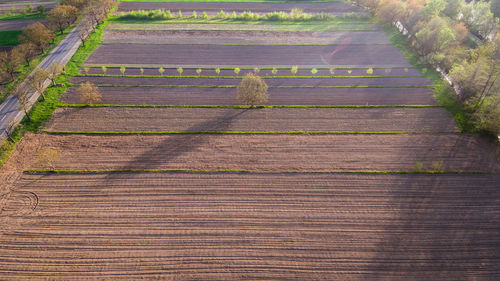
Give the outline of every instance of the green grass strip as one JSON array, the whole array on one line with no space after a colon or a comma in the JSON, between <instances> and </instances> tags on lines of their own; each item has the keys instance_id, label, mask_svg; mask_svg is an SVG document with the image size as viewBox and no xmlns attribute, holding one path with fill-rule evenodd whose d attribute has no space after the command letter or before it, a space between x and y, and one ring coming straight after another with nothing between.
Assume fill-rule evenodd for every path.
<instances>
[{"instance_id":1,"label":"green grass strip","mask_svg":"<svg viewBox=\"0 0 500 281\"><path fill-rule=\"evenodd\" d=\"M112 84L95 84L96 86L103 87L154 87L177 88L236 88L238 85L134 85ZM268 88L331 88L434 88L434 86L428 85L419 85L397 86L377 86L379 85L371 86L365 86L361 85L353 86L346 86L337 85L333 86L272 86ZM75 87L81 84L68 84L68 86Z\"/></svg>"},{"instance_id":2,"label":"green grass strip","mask_svg":"<svg viewBox=\"0 0 500 281\"><path fill-rule=\"evenodd\" d=\"M458 130L442 131L299 131L301 130L293 131L64 131L42 130L40 131L47 134L64 135L71 134L94 135L138 135L136 134L145 135L158 135L181 134L255 134L259 135L268 134L430 134L453 133L458 133L462 132Z\"/></svg>"},{"instance_id":3,"label":"green grass strip","mask_svg":"<svg viewBox=\"0 0 500 281\"><path fill-rule=\"evenodd\" d=\"M243 109L248 109L252 107L245 105L148 105L142 104L138 105L132 104L97 104L93 105L79 104L60 104L59 107L64 108L64 107L71 108L83 108L87 107L90 108L113 107L141 108L220 108ZM257 109L262 108L429 108L444 107L440 105L260 105L253 107Z\"/></svg>"},{"instance_id":4,"label":"green grass strip","mask_svg":"<svg viewBox=\"0 0 500 281\"><path fill-rule=\"evenodd\" d=\"M19 44L18 36L23 32L20 30L10 30L8 31L0 31L0 46L14 46Z\"/></svg>"},{"instance_id":5,"label":"green grass strip","mask_svg":"<svg viewBox=\"0 0 500 281\"><path fill-rule=\"evenodd\" d=\"M279 171L262 171L242 170L220 169L209 170L189 169L106 169L102 170L25 170L24 173L31 174L98 174L121 173L242 173L265 174L431 174L435 175L444 174L489 174L491 173L475 172L453 171L410 171L398 170L390 171L368 170L340 170L318 171L305 170L303 171L299 170Z\"/></svg>"}]
</instances>

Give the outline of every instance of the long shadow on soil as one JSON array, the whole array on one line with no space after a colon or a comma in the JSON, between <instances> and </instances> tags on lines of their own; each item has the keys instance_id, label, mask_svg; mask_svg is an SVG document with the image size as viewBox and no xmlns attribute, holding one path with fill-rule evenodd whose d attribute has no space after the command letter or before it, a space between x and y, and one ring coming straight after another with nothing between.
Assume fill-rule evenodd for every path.
<instances>
[{"instance_id":1,"label":"long shadow on soil","mask_svg":"<svg viewBox=\"0 0 500 281\"><path fill-rule=\"evenodd\" d=\"M207 134L194 134L188 133L186 134L176 134L174 138L166 136L163 142L140 155L119 169L125 170L134 169L147 169L149 170L158 168L159 163L164 163L174 159L183 154L193 150L203 145L206 141ZM249 110L259 110L257 109L243 109L239 111L230 111L221 116L195 125L187 129L186 132L194 132L203 131L209 128L214 131L227 131L235 119L244 114ZM121 177L111 174L110 173L106 180L110 180ZM168 159L165 159L164 155L168 155Z\"/></svg>"}]
</instances>

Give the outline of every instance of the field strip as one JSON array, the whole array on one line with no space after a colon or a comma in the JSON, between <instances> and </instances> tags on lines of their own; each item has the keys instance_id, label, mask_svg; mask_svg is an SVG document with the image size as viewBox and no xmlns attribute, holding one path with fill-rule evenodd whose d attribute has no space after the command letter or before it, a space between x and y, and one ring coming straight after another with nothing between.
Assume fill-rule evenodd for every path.
<instances>
[{"instance_id":1,"label":"field strip","mask_svg":"<svg viewBox=\"0 0 500 281\"><path fill-rule=\"evenodd\" d=\"M386 276L391 280L427 280L430 275L439 280L459 280L466 275L471 278L494 280L500 269L498 223L500 215L498 202L500 175L423 174L263 173L165 173L23 174L2 210L2 226L0 238L0 264L2 278L10 280L42 279L61 280L91 279L131 280L167 278L171 279L208 280L268 279L287 280L335 279L340 280L376 280Z\"/></svg>"},{"instance_id":2,"label":"field strip","mask_svg":"<svg viewBox=\"0 0 500 281\"><path fill-rule=\"evenodd\" d=\"M364 31L348 32L300 32L252 31L189 31L175 30L153 31L155 30L143 31L106 30L103 39L103 44L182 44L200 44L223 45L325 45L338 44L348 40L352 42L348 45L360 45L367 44L378 45L391 44L384 32L378 31L362 32Z\"/></svg>"},{"instance_id":3,"label":"field strip","mask_svg":"<svg viewBox=\"0 0 500 281\"><path fill-rule=\"evenodd\" d=\"M420 88L424 88L431 89L435 87L431 85L418 85L396 86L391 85L387 86L367 86L363 85L353 86L293 86L277 86L269 87L269 89L272 88L293 89L297 88L302 89L311 89L315 88L319 89L352 88L382 88L397 89ZM120 87L127 88L150 87L175 88L236 88L236 85L173 85L163 85L143 84L139 85L129 84L97 84L97 86L102 87ZM73 87L79 86L82 84L76 83L69 83L68 86Z\"/></svg>"},{"instance_id":4,"label":"field strip","mask_svg":"<svg viewBox=\"0 0 500 281\"><path fill-rule=\"evenodd\" d=\"M95 107L91 108L84 107L80 108L57 108L51 119L43 128L48 131L95 132L241 132L326 132L449 132L458 130L454 120L451 115L446 109L438 107L426 107L418 108L414 107L354 108L305 108L300 107L288 108L257 108L253 109L223 108L158 107Z\"/></svg>"},{"instance_id":5,"label":"field strip","mask_svg":"<svg viewBox=\"0 0 500 281\"><path fill-rule=\"evenodd\" d=\"M185 66L200 67L210 65L229 65L237 67L252 66L265 66L276 67L284 65L313 66L341 66L345 65L358 66L385 67L389 66L412 67L397 49L391 45L350 45L346 48L338 48L339 45L319 46L307 46L273 45L269 46L259 45L248 46L244 45L185 45L151 44L138 45L134 44L112 44L110 45L100 45L95 52L91 54L87 60L85 65L125 65L138 64L142 65Z\"/></svg>"},{"instance_id":6,"label":"field strip","mask_svg":"<svg viewBox=\"0 0 500 281\"><path fill-rule=\"evenodd\" d=\"M205 170L183 169L166 169L162 170L158 169L152 170L136 170L132 169L112 170L53 170L50 169L46 170L26 170L22 173L35 175L38 174L108 174L119 173L117 174L126 173L229 173L238 174L242 173L247 174L362 174L403 174L401 175L409 174L434 174L439 175L443 174L454 175L495 175L495 173L474 172L452 171L438 171L428 170L418 171L414 170L404 171L382 171L376 170L370 171L362 170L358 171L352 170L318 171L306 171L302 170L296 171L261 171L257 172L248 170Z\"/></svg>"},{"instance_id":7,"label":"field strip","mask_svg":"<svg viewBox=\"0 0 500 281\"><path fill-rule=\"evenodd\" d=\"M387 77L377 78L368 77L364 78L323 78L307 77L302 79L290 78L275 78L265 79L266 84L270 87L281 87L285 86L292 87L302 87L306 86L313 87L342 87L365 86L394 87L395 86L403 87L420 86L432 86L433 82L424 77L402 78ZM139 86L150 85L155 85L159 86L163 85L170 86L183 85L224 86L236 86L240 84L241 79L235 78L207 78L161 77L154 77L100 76L73 76L70 81L73 84L79 84L89 82L95 85L135 85Z\"/></svg>"},{"instance_id":8,"label":"field strip","mask_svg":"<svg viewBox=\"0 0 500 281\"><path fill-rule=\"evenodd\" d=\"M170 105L162 104L158 105L142 104L96 104L92 105L82 104L59 104L58 107L62 108L66 107L71 108L89 108L112 107L146 108L217 108L246 109L278 108L444 108L444 106L438 105L259 105L254 107L245 105L183 105L185 104L177 105Z\"/></svg>"},{"instance_id":9,"label":"field strip","mask_svg":"<svg viewBox=\"0 0 500 281\"><path fill-rule=\"evenodd\" d=\"M453 133L461 133L461 130L439 131L368 131L62 131L40 130L42 133L58 135L71 135L75 134L90 135L153 135L198 134L248 134L252 135L273 134L345 134L412 134L421 133L430 134Z\"/></svg>"},{"instance_id":10,"label":"field strip","mask_svg":"<svg viewBox=\"0 0 500 281\"><path fill-rule=\"evenodd\" d=\"M113 170L132 169L136 170L173 169L218 170L285 171L330 171L334 170L365 171L410 171L420 162L425 171L433 165L439 165L443 171L469 172L498 172L500 155L495 145L488 140L473 135L449 133L435 134L259 134L203 134L133 135L35 134L27 135L21 142L35 142L41 147L49 147L60 150L59 159L51 168L57 170ZM37 159L35 150L25 149L25 157ZM30 170L47 169L43 165L35 163L25 168Z\"/></svg>"}]
</instances>

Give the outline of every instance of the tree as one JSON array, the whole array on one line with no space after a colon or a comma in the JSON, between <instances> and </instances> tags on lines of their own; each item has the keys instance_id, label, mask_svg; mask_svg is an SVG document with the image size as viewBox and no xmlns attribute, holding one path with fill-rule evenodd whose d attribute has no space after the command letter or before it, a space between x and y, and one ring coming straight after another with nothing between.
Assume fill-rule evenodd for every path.
<instances>
[{"instance_id":1,"label":"tree","mask_svg":"<svg viewBox=\"0 0 500 281\"><path fill-rule=\"evenodd\" d=\"M126 71L126 67L125 66L121 66L120 69L120 73L121 71L122 75L124 75Z\"/></svg>"},{"instance_id":2,"label":"tree","mask_svg":"<svg viewBox=\"0 0 500 281\"><path fill-rule=\"evenodd\" d=\"M48 19L49 24L53 26L59 30L62 35L65 28L69 26L75 22L78 17L78 9L72 6L68 5L58 5L50 11L48 15Z\"/></svg>"},{"instance_id":3,"label":"tree","mask_svg":"<svg viewBox=\"0 0 500 281\"><path fill-rule=\"evenodd\" d=\"M85 7L89 5L90 1L88 0L61 0L60 3L62 5L69 5L74 7L78 9L79 10L83 10Z\"/></svg>"},{"instance_id":4,"label":"tree","mask_svg":"<svg viewBox=\"0 0 500 281\"><path fill-rule=\"evenodd\" d=\"M38 151L38 163L40 166L49 168L50 170L54 170L55 168L54 163L58 161L60 157L61 149L49 148L42 148L42 149Z\"/></svg>"},{"instance_id":5,"label":"tree","mask_svg":"<svg viewBox=\"0 0 500 281\"><path fill-rule=\"evenodd\" d=\"M177 69L178 75L179 73L179 78L180 78L183 72L183 68L182 67L178 67Z\"/></svg>"},{"instance_id":6,"label":"tree","mask_svg":"<svg viewBox=\"0 0 500 281\"><path fill-rule=\"evenodd\" d=\"M77 28L78 28L78 35L81 41L83 46L85 46L85 42L93 28L93 24L92 20L88 18L84 18Z\"/></svg>"},{"instance_id":7,"label":"tree","mask_svg":"<svg viewBox=\"0 0 500 281\"><path fill-rule=\"evenodd\" d=\"M366 72L368 75L372 75L373 73L373 67L372 69L371 67L367 69Z\"/></svg>"},{"instance_id":8,"label":"tree","mask_svg":"<svg viewBox=\"0 0 500 281\"><path fill-rule=\"evenodd\" d=\"M462 11L463 16L462 18L463 22L467 25L471 32L483 39L487 37L496 27L496 23L495 18L492 12L491 12L489 3L482 1L471 1L471 2L463 6Z\"/></svg>"},{"instance_id":9,"label":"tree","mask_svg":"<svg viewBox=\"0 0 500 281\"><path fill-rule=\"evenodd\" d=\"M9 75L12 81L14 79L16 70L20 66L22 58L14 51L12 50L10 51L5 51L0 53L0 72L4 73Z\"/></svg>"},{"instance_id":10,"label":"tree","mask_svg":"<svg viewBox=\"0 0 500 281\"><path fill-rule=\"evenodd\" d=\"M22 43L31 43L35 45L39 51L43 53L46 47L47 48L49 44L54 38L54 33L39 21L28 26L24 29L22 33L19 37L19 41Z\"/></svg>"},{"instance_id":11,"label":"tree","mask_svg":"<svg viewBox=\"0 0 500 281\"><path fill-rule=\"evenodd\" d=\"M140 71L141 75L145 74L144 73L144 70L141 66ZM162 73L163 72L159 73L162 74ZM163 69L163 71L164 71L164 70Z\"/></svg>"},{"instance_id":12,"label":"tree","mask_svg":"<svg viewBox=\"0 0 500 281\"><path fill-rule=\"evenodd\" d=\"M216 70L215 71L218 77L219 77L220 73L220 71L221 71L219 67L218 67L214 69Z\"/></svg>"},{"instance_id":13,"label":"tree","mask_svg":"<svg viewBox=\"0 0 500 281\"><path fill-rule=\"evenodd\" d=\"M316 68L312 68L311 70L311 74L313 75L317 74L318 70Z\"/></svg>"},{"instance_id":14,"label":"tree","mask_svg":"<svg viewBox=\"0 0 500 281\"><path fill-rule=\"evenodd\" d=\"M32 75L28 76L27 81L27 85L32 91L37 92L42 96L43 100L45 100L44 91L46 82L49 76L49 75L48 71L43 69L39 67L37 67L32 74Z\"/></svg>"},{"instance_id":15,"label":"tree","mask_svg":"<svg viewBox=\"0 0 500 281\"><path fill-rule=\"evenodd\" d=\"M386 24L393 24L396 20L400 18L404 11L403 5L401 1L397 0L384 0L378 7L376 10L376 16L379 22Z\"/></svg>"},{"instance_id":16,"label":"tree","mask_svg":"<svg viewBox=\"0 0 500 281\"><path fill-rule=\"evenodd\" d=\"M242 80L237 89L237 98L240 103L254 107L255 105L264 103L268 100L268 96L267 91L268 87L264 81L260 77L256 76L252 73L248 73Z\"/></svg>"},{"instance_id":17,"label":"tree","mask_svg":"<svg viewBox=\"0 0 500 281\"><path fill-rule=\"evenodd\" d=\"M254 69L253 70L255 75L258 75L259 71L260 73L260 68L258 67L254 67Z\"/></svg>"},{"instance_id":18,"label":"tree","mask_svg":"<svg viewBox=\"0 0 500 281\"><path fill-rule=\"evenodd\" d=\"M239 75L240 71L240 68L236 67L235 69L234 67L234 73L237 75Z\"/></svg>"},{"instance_id":19,"label":"tree","mask_svg":"<svg viewBox=\"0 0 500 281\"><path fill-rule=\"evenodd\" d=\"M335 73L334 69L335 70L333 67L330 67L329 72L331 75L334 75Z\"/></svg>"},{"instance_id":20,"label":"tree","mask_svg":"<svg viewBox=\"0 0 500 281\"><path fill-rule=\"evenodd\" d=\"M102 101L102 96L97 86L93 85L89 82L88 81L85 83L81 84L77 91L79 95L80 100L82 104L91 105L92 105L98 102Z\"/></svg>"},{"instance_id":21,"label":"tree","mask_svg":"<svg viewBox=\"0 0 500 281\"><path fill-rule=\"evenodd\" d=\"M16 53L16 57L17 56L23 60L28 66L30 65L30 61L37 55L37 50L36 46L32 43L28 42L15 46L12 51Z\"/></svg>"},{"instance_id":22,"label":"tree","mask_svg":"<svg viewBox=\"0 0 500 281\"><path fill-rule=\"evenodd\" d=\"M158 73L159 71L160 75L164 75L163 74L165 71L166 70L162 67L161 66L158 70ZM141 67L141 75L144 71Z\"/></svg>"},{"instance_id":23,"label":"tree","mask_svg":"<svg viewBox=\"0 0 500 281\"><path fill-rule=\"evenodd\" d=\"M53 63L48 67L47 72L48 70L48 80L49 78L54 86L55 86L55 80L58 74L62 71L64 67L62 64L57 63Z\"/></svg>"},{"instance_id":24,"label":"tree","mask_svg":"<svg viewBox=\"0 0 500 281\"><path fill-rule=\"evenodd\" d=\"M202 69L201 68L197 68L196 71L196 72L198 76L199 78L202 72Z\"/></svg>"},{"instance_id":25,"label":"tree","mask_svg":"<svg viewBox=\"0 0 500 281\"><path fill-rule=\"evenodd\" d=\"M8 123L7 128L5 128L5 133L8 139L13 143L15 142L15 141L12 136L13 133L16 125L15 119L13 117Z\"/></svg>"},{"instance_id":26,"label":"tree","mask_svg":"<svg viewBox=\"0 0 500 281\"><path fill-rule=\"evenodd\" d=\"M102 69L103 74L106 74L107 70L107 67L105 66L101 66L101 71Z\"/></svg>"},{"instance_id":27,"label":"tree","mask_svg":"<svg viewBox=\"0 0 500 281\"><path fill-rule=\"evenodd\" d=\"M490 7L491 11L495 16L496 17L500 18L500 0L490 0Z\"/></svg>"},{"instance_id":28,"label":"tree","mask_svg":"<svg viewBox=\"0 0 500 281\"><path fill-rule=\"evenodd\" d=\"M29 89L26 87L18 87L15 92L15 96L17 97L19 104L19 110L25 111L24 112L29 121L31 121L31 119L29 115L29 111L31 106L31 96L29 93Z\"/></svg>"},{"instance_id":29,"label":"tree","mask_svg":"<svg viewBox=\"0 0 500 281\"><path fill-rule=\"evenodd\" d=\"M41 15L42 15L44 14L46 9L45 8L43 5L38 5L36 8L37 12Z\"/></svg>"},{"instance_id":30,"label":"tree","mask_svg":"<svg viewBox=\"0 0 500 281\"><path fill-rule=\"evenodd\" d=\"M290 72L294 75L296 75L296 74L298 70L298 66L292 66L290 71L292 71Z\"/></svg>"}]
</instances>

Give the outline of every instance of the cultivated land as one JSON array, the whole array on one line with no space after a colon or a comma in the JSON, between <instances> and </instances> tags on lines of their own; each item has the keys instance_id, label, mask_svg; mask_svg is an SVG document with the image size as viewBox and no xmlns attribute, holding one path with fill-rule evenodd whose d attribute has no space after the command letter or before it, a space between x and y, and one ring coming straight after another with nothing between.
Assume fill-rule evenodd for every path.
<instances>
[{"instance_id":1,"label":"cultivated land","mask_svg":"<svg viewBox=\"0 0 500 281\"><path fill-rule=\"evenodd\" d=\"M115 20L105 28L103 42L70 81L71 85L52 116L37 133L27 133L0 171L0 211L0 280L31 279L70 280L82 279L267 280L493 280L500 274L500 208L498 203L500 179L500 153L496 144L483 137L458 132L451 114L438 105L432 94L432 82L409 64L370 20L344 20L328 22L284 23L241 22L210 20L202 23L186 19L182 23ZM229 11L241 6L253 11L289 10L301 5L337 14L356 9L345 3L173 3L121 2L119 10L164 7L185 12L195 9L199 12L218 5ZM251 109L228 106L237 104L235 87L254 66L262 68L259 73L270 87L269 107ZM99 85L104 98L99 106L81 107L75 88L86 80ZM59 157L49 164L38 161L40 150L49 148L59 152ZM292 65L300 66L295 78L289 71ZM283 66L275 76L269 68ZM219 79L214 67L222 67ZM234 67L243 68L237 78ZM196 68L202 68L201 77L197 78ZM319 67L316 74L311 74L311 67ZM165 67L162 78L157 68ZM184 67L180 76L175 68ZM352 133L313 131L347 131ZM326 39L328 45L317 45ZM124 74L118 69L126 65Z\"/></svg>"},{"instance_id":2,"label":"cultivated land","mask_svg":"<svg viewBox=\"0 0 500 281\"><path fill-rule=\"evenodd\" d=\"M36 22L40 22L42 20L38 19L31 19L27 20L9 20L1 21L0 19L0 31L17 30L21 30L25 27Z\"/></svg>"},{"instance_id":3,"label":"cultivated land","mask_svg":"<svg viewBox=\"0 0 500 281\"><path fill-rule=\"evenodd\" d=\"M266 104L271 105L366 105L437 105L431 90L426 88L270 88L268 92L270 96ZM234 92L235 88L199 87L99 87L102 97L101 104L142 105L238 105ZM62 97L62 102L69 104L81 104L80 99L74 86Z\"/></svg>"},{"instance_id":4,"label":"cultivated land","mask_svg":"<svg viewBox=\"0 0 500 281\"><path fill-rule=\"evenodd\" d=\"M47 9L51 9L55 7L58 3L57 1L1 1L0 4L0 13L5 13L10 12L12 7L13 7L18 11L25 9L28 5L31 5L34 9L38 6L43 6Z\"/></svg>"},{"instance_id":5,"label":"cultivated land","mask_svg":"<svg viewBox=\"0 0 500 281\"><path fill-rule=\"evenodd\" d=\"M394 131L413 132L429 131L434 132L453 131L458 130L450 114L443 108L281 108L246 109L213 108L112 108L61 108L56 111L51 122L44 127L49 131L81 131L85 132L104 131L126 132L131 131L158 132L167 131L180 132L207 131L276 132L299 131L329 131L382 132Z\"/></svg>"},{"instance_id":6,"label":"cultivated land","mask_svg":"<svg viewBox=\"0 0 500 281\"><path fill-rule=\"evenodd\" d=\"M23 175L3 212L11 217L3 217L2 223L7 226L0 237L0 269L3 279L43 279L60 280L77 279L153 279L158 278L218 280L263 279L310 280L317 278L345 280L424 280L431 276L435 279L479 279L496 274L499 270L497 245L500 241L498 203L500 177L489 175L387 175L184 173L105 173L81 175Z\"/></svg>"},{"instance_id":7,"label":"cultivated land","mask_svg":"<svg viewBox=\"0 0 500 281\"><path fill-rule=\"evenodd\" d=\"M239 67L252 65L267 66L289 66L293 65L304 66L322 66L333 65L337 66L410 67L410 65L398 51L392 45L351 45L347 48L341 49L332 55L338 45L310 45L306 46L294 45L206 45L198 44L192 45L160 44L106 44L99 47L89 58L86 63L90 65L156 65L160 66L171 65L176 66L180 65L197 67L205 65L210 66L222 65Z\"/></svg>"}]
</instances>

